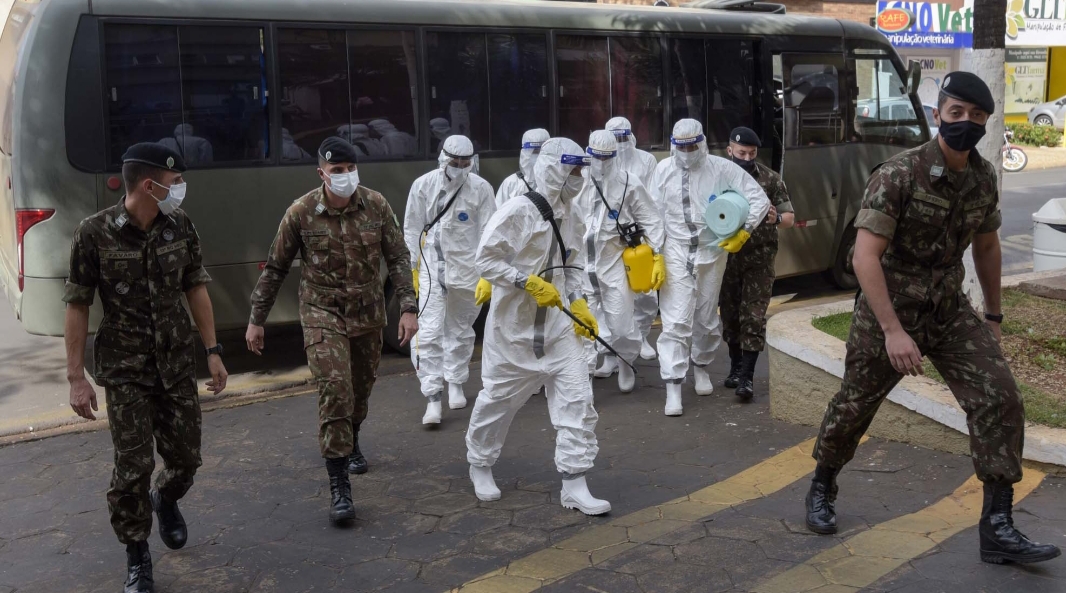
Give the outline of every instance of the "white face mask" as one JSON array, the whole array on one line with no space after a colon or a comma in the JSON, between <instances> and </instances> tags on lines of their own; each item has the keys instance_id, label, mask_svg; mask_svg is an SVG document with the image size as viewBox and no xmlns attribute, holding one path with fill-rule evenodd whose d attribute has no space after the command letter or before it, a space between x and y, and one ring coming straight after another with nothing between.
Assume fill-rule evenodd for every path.
<instances>
[{"instance_id":1,"label":"white face mask","mask_svg":"<svg viewBox=\"0 0 1066 593\"><path fill-rule=\"evenodd\" d=\"M180 207L185 197L186 193L187 184L183 182L174 184L169 187L161 185L153 180L154 184L168 190L167 198L160 200L156 199L159 210L165 215L169 216Z\"/></svg>"},{"instance_id":2,"label":"white face mask","mask_svg":"<svg viewBox=\"0 0 1066 593\"><path fill-rule=\"evenodd\" d=\"M357 170L348 173L330 174L330 180L329 185L331 192L343 198L347 198L354 194L359 184L360 179Z\"/></svg>"},{"instance_id":3,"label":"white face mask","mask_svg":"<svg viewBox=\"0 0 1066 593\"><path fill-rule=\"evenodd\" d=\"M466 179L470 171L470 167L461 168L448 165L445 170L446 174L450 181L449 186L454 187L466 181Z\"/></svg>"},{"instance_id":4,"label":"white face mask","mask_svg":"<svg viewBox=\"0 0 1066 593\"><path fill-rule=\"evenodd\" d=\"M578 177L570 175L567 178L562 188L560 195L561 198L568 201L576 197L580 192L583 187L584 183L583 177Z\"/></svg>"},{"instance_id":5,"label":"white face mask","mask_svg":"<svg viewBox=\"0 0 1066 593\"><path fill-rule=\"evenodd\" d=\"M684 152L678 151L676 154L682 168L688 169L698 164L702 156L702 151L698 150L688 152Z\"/></svg>"}]
</instances>

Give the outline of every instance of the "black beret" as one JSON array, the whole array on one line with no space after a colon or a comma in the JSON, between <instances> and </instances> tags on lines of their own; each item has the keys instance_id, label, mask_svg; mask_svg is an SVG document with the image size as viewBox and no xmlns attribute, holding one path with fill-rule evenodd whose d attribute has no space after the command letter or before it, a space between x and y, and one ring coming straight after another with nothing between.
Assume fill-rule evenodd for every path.
<instances>
[{"instance_id":1,"label":"black beret","mask_svg":"<svg viewBox=\"0 0 1066 593\"><path fill-rule=\"evenodd\" d=\"M325 139L320 146L319 151L319 157L330 164L351 163L357 163L358 154L354 146L346 140L336 136L330 136Z\"/></svg>"},{"instance_id":2,"label":"black beret","mask_svg":"<svg viewBox=\"0 0 1066 593\"><path fill-rule=\"evenodd\" d=\"M752 129L745 127L737 127L730 132L729 139L730 141L741 145L748 146L761 147L761 142L757 134Z\"/></svg>"},{"instance_id":3,"label":"black beret","mask_svg":"<svg viewBox=\"0 0 1066 593\"><path fill-rule=\"evenodd\" d=\"M981 109L991 114L995 112L995 103L991 91L985 82L978 76L970 72L958 71L950 73L945 76L940 90L945 94L956 99L977 105Z\"/></svg>"},{"instance_id":4,"label":"black beret","mask_svg":"<svg viewBox=\"0 0 1066 593\"><path fill-rule=\"evenodd\" d=\"M151 142L145 142L131 145L122 156L122 162L127 163L131 162L144 164L162 169L178 172L184 172L186 168L185 162L180 154L174 150L162 144Z\"/></svg>"}]
</instances>

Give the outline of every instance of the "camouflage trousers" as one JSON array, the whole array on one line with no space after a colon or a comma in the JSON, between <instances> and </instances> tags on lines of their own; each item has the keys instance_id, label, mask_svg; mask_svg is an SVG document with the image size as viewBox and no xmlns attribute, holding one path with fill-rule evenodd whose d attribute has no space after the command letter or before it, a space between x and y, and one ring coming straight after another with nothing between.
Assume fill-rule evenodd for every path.
<instances>
[{"instance_id":1,"label":"camouflage trousers","mask_svg":"<svg viewBox=\"0 0 1066 593\"><path fill-rule=\"evenodd\" d=\"M321 453L324 458L346 457L352 453L354 441L360 426L368 414L368 401L375 382L382 349L382 335L380 329L351 339L343 334L319 328L304 328L306 354L310 369L318 387L319 395L319 437Z\"/></svg>"},{"instance_id":2,"label":"camouflage trousers","mask_svg":"<svg viewBox=\"0 0 1066 593\"><path fill-rule=\"evenodd\" d=\"M153 445L164 463L164 469L156 475L155 487L166 499L176 501L183 497L192 486L195 473L201 464L201 413L196 383L190 376L166 390L161 383L153 388L135 384L127 384L106 388L105 393L110 430L114 446L114 467L107 499L112 527L120 542L125 544L146 540L152 531L152 517L149 496L150 483L155 464Z\"/></svg>"},{"instance_id":3,"label":"camouflage trousers","mask_svg":"<svg viewBox=\"0 0 1066 593\"><path fill-rule=\"evenodd\" d=\"M983 481L1015 483L1021 479L1024 435L1024 410L1020 392L992 331L975 312L963 294L947 298L934 312L924 312L899 295L892 294L893 305L904 328L916 343L923 356L928 357L947 384L966 414L970 437L971 454L977 477ZM883 332L863 295L857 301L847 345L844 376L841 388L827 408L813 456L819 463L840 468L850 460L884 398L903 377L893 369L887 354Z\"/></svg>"},{"instance_id":4,"label":"camouflage trousers","mask_svg":"<svg viewBox=\"0 0 1066 593\"><path fill-rule=\"evenodd\" d=\"M774 264L778 247L776 242L747 246L738 253L729 255L719 299L724 341L729 345L738 346L743 350L757 352L765 348L766 313L771 297L775 275Z\"/></svg>"}]
</instances>

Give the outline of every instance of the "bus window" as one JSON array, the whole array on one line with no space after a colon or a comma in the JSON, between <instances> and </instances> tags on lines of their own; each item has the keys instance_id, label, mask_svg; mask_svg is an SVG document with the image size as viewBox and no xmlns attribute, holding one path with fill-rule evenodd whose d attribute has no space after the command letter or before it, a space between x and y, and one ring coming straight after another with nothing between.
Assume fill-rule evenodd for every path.
<instances>
[{"instance_id":1,"label":"bus window","mask_svg":"<svg viewBox=\"0 0 1066 593\"><path fill-rule=\"evenodd\" d=\"M671 41L672 101L672 114L675 121L687 117L703 121L709 147L727 145L729 131L738 126L753 127L753 107L752 102L754 67L752 43L744 40L712 40L679 39Z\"/></svg>"},{"instance_id":2,"label":"bus window","mask_svg":"<svg viewBox=\"0 0 1066 593\"><path fill-rule=\"evenodd\" d=\"M348 58L351 93L351 119L353 127L341 131L340 135L352 142L368 158L379 158L385 155L370 153L382 146L390 158L419 156L421 149L417 137L417 64L413 31L377 31L361 30L348 32ZM378 141L377 145L361 137L362 131L361 124L365 124L371 138Z\"/></svg>"},{"instance_id":3,"label":"bus window","mask_svg":"<svg viewBox=\"0 0 1066 593\"><path fill-rule=\"evenodd\" d=\"M490 82L492 145L493 150L517 149L520 145L522 134L531 128L548 128L549 121L546 36L541 35L488 34Z\"/></svg>"},{"instance_id":4,"label":"bus window","mask_svg":"<svg viewBox=\"0 0 1066 593\"><path fill-rule=\"evenodd\" d=\"M641 37L611 37L610 42L610 55L612 98L612 114L623 116L630 120L637 141L646 146L661 146L663 141L663 82L661 48L659 38ZM595 123L601 126L607 122L600 123L598 119Z\"/></svg>"},{"instance_id":5,"label":"bus window","mask_svg":"<svg viewBox=\"0 0 1066 593\"><path fill-rule=\"evenodd\" d=\"M608 58L608 39L603 37L560 35L556 39L557 74L559 83L558 121L559 135L570 138L583 145L592 130L601 129L611 116Z\"/></svg>"},{"instance_id":6,"label":"bus window","mask_svg":"<svg viewBox=\"0 0 1066 593\"><path fill-rule=\"evenodd\" d=\"M853 138L864 143L886 144L908 147L916 146L922 142L922 132L921 125L902 81L889 58L860 58L854 60L856 95L854 101L854 129Z\"/></svg>"},{"instance_id":7,"label":"bus window","mask_svg":"<svg viewBox=\"0 0 1066 593\"><path fill-rule=\"evenodd\" d=\"M490 146L490 124L488 98L488 68L485 34L427 32L425 38L429 86L430 126L437 129L449 129L449 133L467 136L472 142L476 151L489 150Z\"/></svg>"},{"instance_id":8,"label":"bus window","mask_svg":"<svg viewBox=\"0 0 1066 593\"><path fill-rule=\"evenodd\" d=\"M122 155L130 145L140 142L155 142L173 135L174 131L182 124L182 99L177 30L174 26L109 25L105 31L106 73L108 99L110 151L111 164L119 164Z\"/></svg>"},{"instance_id":9,"label":"bus window","mask_svg":"<svg viewBox=\"0 0 1066 593\"><path fill-rule=\"evenodd\" d=\"M179 26L179 45L181 49L181 81L183 122L160 140L182 154L187 165L191 167L219 163L261 160L268 157L268 127L263 30L258 27L223 27Z\"/></svg>"},{"instance_id":10,"label":"bus window","mask_svg":"<svg viewBox=\"0 0 1066 593\"><path fill-rule=\"evenodd\" d=\"M283 162L314 162L318 147L325 138L348 130L350 123L350 113L345 32L341 30L283 29L277 31L277 53L279 65L281 95L282 133L281 158Z\"/></svg>"},{"instance_id":11,"label":"bus window","mask_svg":"<svg viewBox=\"0 0 1066 593\"><path fill-rule=\"evenodd\" d=\"M785 148L838 144L843 141L844 129L841 105L839 98L841 64L836 57L795 54L785 55L783 90L784 110L783 136Z\"/></svg>"}]
</instances>

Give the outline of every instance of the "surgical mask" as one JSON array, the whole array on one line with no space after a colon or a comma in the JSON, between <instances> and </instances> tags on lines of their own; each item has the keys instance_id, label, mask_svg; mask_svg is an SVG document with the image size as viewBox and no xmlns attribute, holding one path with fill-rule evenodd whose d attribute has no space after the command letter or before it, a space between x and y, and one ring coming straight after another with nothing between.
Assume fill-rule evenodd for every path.
<instances>
[{"instance_id":1,"label":"surgical mask","mask_svg":"<svg viewBox=\"0 0 1066 593\"><path fill-rule=\"evenodd\" d=\"M688 169L696 165L702 157L702 151L698 150L688 152L678 151L676 155L683 169Z\"/></svg>"},{"instance_id":2,"label":"surgical mask","mask_svg":"<svg viewBox=\"0 0 1066 593\"><path fill-rule=\"evenodd\" d=\"M561 199L569 201L576 197L580 192L584 184L584 177L567 176L567 178L560 193Z\"/></svg>"},{"instance_id":3,"label":"surgical mask","mask_svg":"<svg viewBox=\"0 0 1066 593\"><path fill-rule=\"evenodd\" d=\"M598 180L603 179L609 175L613 171L614 165L614 158L604 160L593 158L590 167L590 173L593 178Z\"/></svg>"},{"instance_id":4,"label":"surgical mask","mask_svg":"<svg viewBox=\"0 0 1066 593\"><path fill-rule=\"evenodd\" d=\"M348 173L330 174L330 190L335 194L343 198L347 198L354 194L360 181L357 170Z\"/></svg>"},{"instance_id":5,"label":"surgical mask","mask_svg":"<svg viewBox=\"0 0 1066 593\"><path fill-rule=\"evenodd\" d=\"M153 184L168 190L167 198L160 200L156 199L158 207L161 213L168 216L178 209L181 205L186 195L187 184L183 182L181 183L176 183L169 187L161 185L153 180Z\"/></svg>"},{"instance_id":6,"label":"surgical mask","mask_svg":"<svg viewBox=\"0 0 1066 593\"><path fill-rule=\"evenodd\" d=\"M946 122L942 120L938 132L948 146L954 150L964 152L974 149L986 132L985 126L967 120L952 122Z\"/></svg>"},{"instance_id":7,"label":"surgical mask","mask_svg":"<svg viewBox=\"0 0 1066 593\"><path fill-rule=\"evenodd\" d=\"M465 182L470 170L470 167L462 168L448 165L445 170L447 175L450 180L450 185L454 186L461 183Z\"/></svg>"},{"instance_id":8,"label":"surgical mask","mask_svg":"<svg viewBox=\"0 0 1066 593\"><path fill-rule=\"evenodd\" d=\"M742 168L749 173L753 172L755 165L755 159L748 160L737 157L731 154L731 159L734 163Z\"/></svg>"}]
</instances>

